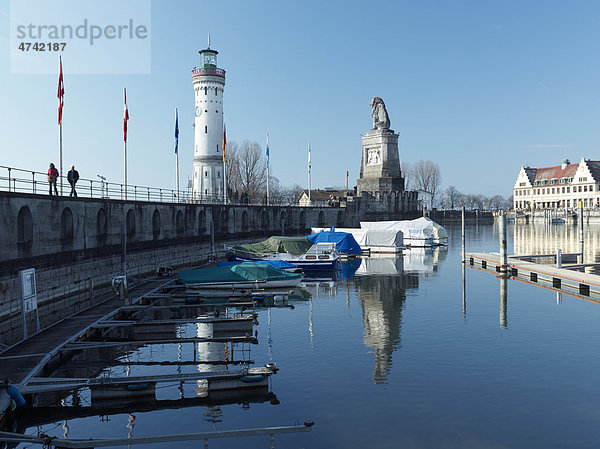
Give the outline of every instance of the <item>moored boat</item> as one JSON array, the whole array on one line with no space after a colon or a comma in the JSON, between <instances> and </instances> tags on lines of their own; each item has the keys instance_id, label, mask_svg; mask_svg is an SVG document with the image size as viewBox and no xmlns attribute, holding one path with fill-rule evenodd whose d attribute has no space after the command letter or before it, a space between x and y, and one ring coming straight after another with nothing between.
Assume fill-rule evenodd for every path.
<instances>
[{"instance_id":1,"label":"moored boat","mask_svg":"<svg viewBox=\"0 0 600 449\"><path fill-rule=\"evenodd\" d=\"M243 263L192 270L184 270L179 272L179 281L184 284L189 289L246 289L255 287L266 288L292 288L297 286L300 282L302 278L302 273L293 273L279 269L267 264L256 262L245 262Z\"/></svg>"}]
</instances>

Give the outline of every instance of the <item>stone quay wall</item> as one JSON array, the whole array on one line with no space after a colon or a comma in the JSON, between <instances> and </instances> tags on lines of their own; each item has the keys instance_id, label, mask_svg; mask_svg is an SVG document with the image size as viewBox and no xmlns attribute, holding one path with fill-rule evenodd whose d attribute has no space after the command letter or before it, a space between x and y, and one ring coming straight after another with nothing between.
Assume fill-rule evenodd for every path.
<instances>
[{"instance_id":1,"label":"stone quay wall","mask_svg":"<svg viewBox=\"0 0 600 449\"><path fill-rule=\"evenodd\" d=\"M353 205L342 207L259 206L141 202L104 199L58 197L0 192L0 345L9 345L22 338L21 295L18 270L35 267L36 275L40 322L42 329L77 311L88 307L111 294L110 281L122 272L122 240L126 240L126 255L128 276L141 277L154 273L159 266L192 266L207 261L213 246L217 252L222 252L224 244L258 239L273 235L298 235L310 232L310 227L351 226L358 223ZM34 329L30 321L27 328Z\"/></svg>"}]
</instances>

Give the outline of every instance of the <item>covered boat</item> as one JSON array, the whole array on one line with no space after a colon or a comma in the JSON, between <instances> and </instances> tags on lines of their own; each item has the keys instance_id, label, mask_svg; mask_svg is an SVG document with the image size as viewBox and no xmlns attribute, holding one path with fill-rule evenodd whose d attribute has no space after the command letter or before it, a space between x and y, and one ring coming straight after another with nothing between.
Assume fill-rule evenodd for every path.
<instances>
[{"instance_id":1,"label":"covered boat","mask_svg":"<svg viewBox=\"0 0 600 449\"><path fill-rule=\"evenodd\" d=\"M243 263L192 270L185 270L179 271L179 281L188 287L196 289L205 288L217 289L219 288L228 289L256 287L269 288L291 288L297 286L300 282L302 278L302 273L293 273L276 268L268 264L256 262L247 262Z\"/></svg>"},{"instance_id":2,"label":"covered boat","mask_svg":"<svg viewBox=\"0 0 600 449\"><path fill-rule=\"evenodd\" d=\"M446 231L443 227L427 217L421 217L414 220L387 221L373 222L361 222L361 229L372 230L397 230L402 232L404 237L404 244L408 246L417 246L421 247L441 245L447 244L448 239L448 235Z\"/></svg>"},{"instance_id":3,"label":"covered boat","mask_svg":"<svg viewBox=\"0 0 600 449\"><path fill-rule=\"evenodd\" d=\"M331 270L336 268L338 263L339 255L335 247L335 243L320 243L314 244L305 237L292 237L274 236L261 242L234 246L227 249L227 254L230 260L244 261L271 260L282 260L293 264L305 270Z\"/></svg>"},{"instance_id":4,"label":"covered boat","mask_svg":"<svg viewBox=\"0 0 600 449\"><path fill-rule=\"evenodd\" d=\"M336 249L340 254L344 254L350 256L358 256L362 254L361 248L351 233L336 231L332 228L329 230L321 230L321 231L307 236L307 239L313 243L335 243Z\"/></svg>"},{"instance_id":5,"label":"covered boat","mask_svg":"<svg viewBox=\"0 0 600 449\"><path fill-rule=\"evenodd\" d=\"M257 260L254 262L267 264L279 269L290 272L297 273L301 273L302 269L291 263L285 261L279 260ZM236 264L245 263L240 261L231 261L227 262L218 262L217 265L218 267L236 265Z\"/></svg>"},{"instance_id":6,"label":"covered boat","mask_svg":"<svg viewBox=\"0 0 600 449\"><path fill-rule=\"evenodd\" d=\"M375 253L392 254L401 252L403 245L403 232L396 230L382 230L355 228L334 228L337 233L347 233L351 234L358 244L363 252ZM312 228L312 233L318 233L331 228Z\"/></svg>"}]
</instances>

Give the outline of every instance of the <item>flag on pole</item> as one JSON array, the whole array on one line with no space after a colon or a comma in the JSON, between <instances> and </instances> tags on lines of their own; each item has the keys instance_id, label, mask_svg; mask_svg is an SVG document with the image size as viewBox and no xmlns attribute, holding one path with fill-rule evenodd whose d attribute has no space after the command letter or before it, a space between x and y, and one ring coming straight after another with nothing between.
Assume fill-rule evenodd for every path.
<instances>
[{"instance_id":1,"label":"flag on pole","mask_svg":"<svg viewBox=\"0 0 600 449\"><path fill-rule=\"evenodd\" d=\"M63 79L62 60L59 55L59 62L60 66L58 84L58 90L57 94L58 102L58 124L61 124L62 120L62 111L64 103L64 88Z\"/></svg>"},{"instance_id":2,"label":"flag on pole","mask_svg":"<svg viewBox=\"0 0 600 449\"><path fill-rule=\"evenodd\" d=\"M266 163L268 169L269 166L269 161L270 157L269 152L269 136L267 133L267 137L266 154L266 159L267 157Z\"/></svg>"},{"instance_id":3,"label":"flag on pole","mask_svg":"<svg viewBox=\"0 0 600 449\"><path fill-rule=\"evenodd\" d=\"M179 153L178 152L178 138L179 134L178 123L178 112L176 107L176 114L175 133L175 154Z\"/></svg>"},{"instance_id":4,"label":"flag on pole","mask_svg":"<svg viewBox=\"0 0 600 449\"><path fill-rule=\"evenodd\" d=\"M226 127L224 122L223 127L223 141L222 145L223 151L223 161L225 164L226 152Z\"/></svg>"},{"instance_id":5,"label":"flag on pole","mask_svg":"<svg viewBox=\"0 0 600 449\"><path fill-rule=\"evenodd\" d=\"M123 133L124 141L126 144L127 140L127 122L129 119L129 115L126 100L126 90L124 87L124 108L123 129Z\"/></svg>"},{"instance_id":6,"label":"flag on pole","mask_svg":"<svg viewBox=\"0 0 600 449\"><path fill-rule=\"evenodd\" d=\"M310 141L309 141L308 158L308 168L310 171L311 167L311 150Z\"/></svg>"}]
</instances>

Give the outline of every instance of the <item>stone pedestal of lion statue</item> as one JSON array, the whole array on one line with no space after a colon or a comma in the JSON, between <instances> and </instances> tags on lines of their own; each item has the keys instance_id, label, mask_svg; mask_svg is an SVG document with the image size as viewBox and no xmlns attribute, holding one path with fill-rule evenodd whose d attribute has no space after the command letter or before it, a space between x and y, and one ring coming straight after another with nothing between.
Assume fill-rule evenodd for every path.
<instances>
[{"instance_id":1,"label":"stone pedestal of lion statue","mask_svg":"<svg viewBox=\"0 0 600 449\"><path fill-rule=\"evenodd\" d=\"M362 156L360 177L357 181L357 195L361 196L362 192L367 192L374 196L378 193L404 192L404 180L401 172L398 149L398 135L390 127L390 121L383 100L378 97L374 97L371 103L371 111L373 119L373 129L369 130L362 138Z\"/></svg>"}]
</instances>

